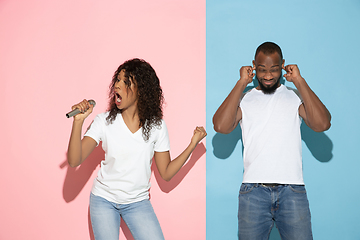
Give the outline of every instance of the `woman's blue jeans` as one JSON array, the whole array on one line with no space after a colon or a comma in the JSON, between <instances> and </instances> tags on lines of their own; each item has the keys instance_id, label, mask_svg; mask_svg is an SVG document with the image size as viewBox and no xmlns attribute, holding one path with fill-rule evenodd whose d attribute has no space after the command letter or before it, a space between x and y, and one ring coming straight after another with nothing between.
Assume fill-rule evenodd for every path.
<instances>
[{"instance_id":1,"label":"woman's blue jeans","mask_svg":"<svg viewBox=\"0 0 360 240\"><path fill-rule=\"evenodd\" d=\"M266 187L260 184L254 183L243 183L240 188L239 199L238 222L238 234L239 240L267 240L275 222L278 229L282 240L313 240L311 226L311 218L308 199L304 185L280 185L272 187Z\"/></svg>"},{"instance_id":2,"label":"woman's blue jeans","mask_svg":"<svg viewBox=\"0 0 360 240\"><path fill-rule=\"evenodd\" d=\"M101 197L90 194L90 216L95 239L98 240L119 240L120 226L121 217L128 227L135 240L165 240L159 223L151 204L149 200L145 200L129 204L118 204L110 202Z\"/></svg>"}]
</instances>

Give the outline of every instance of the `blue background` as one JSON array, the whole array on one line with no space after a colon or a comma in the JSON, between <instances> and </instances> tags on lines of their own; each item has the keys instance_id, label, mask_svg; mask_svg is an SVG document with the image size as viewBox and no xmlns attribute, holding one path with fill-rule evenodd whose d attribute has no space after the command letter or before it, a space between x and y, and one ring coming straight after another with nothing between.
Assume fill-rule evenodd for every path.
<instances>
[{"instance_id":1,"label":"blue background","mask_svg":"<svg viewBox=\"0 0 360 240\"><path fill-rule=\"evenodd\" d=\"M251 65L257 46L266 41L276 42L282 49L286 64L298 64L301 74L332 114L332 127L324 133L315 133L303 124L301 128L303 136L303 159L304 177L311 209L314 239L360 239L359 221L360 211L360 159L358 152L360 147L359 134L359 108L360 96L359 92L360 74L360 1L356 0L334 1L273 1L259 0L255 1L215 0L207 0L207 52L207 90L207 219L207 240L231 239L237 239L237 211L238 193L242 178L243 167L241 133L240 126L228 135L217 134L213 129L212 116L239 79L239 68L244 65ZM280 238L277 231L272 231L270 239L275 240ZM284 83L288 86L293 87L288 81Z\"/></svg>"}]
</instances>

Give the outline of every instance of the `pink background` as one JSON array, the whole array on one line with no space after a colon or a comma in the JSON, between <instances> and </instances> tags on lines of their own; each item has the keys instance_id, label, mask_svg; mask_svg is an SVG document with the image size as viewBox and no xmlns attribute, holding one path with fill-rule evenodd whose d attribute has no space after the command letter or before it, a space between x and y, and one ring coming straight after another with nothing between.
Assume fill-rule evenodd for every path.
<instances>
[{"instance_id":1,"label":"pink background","mask_svg":"<svg viewBox=\"0 0 360 240\"><path fill-rule=\"evenodd\" d=\"M94 111L85 124L84 128L88 126L95 115L106 110L108 85L116 68L127 59L138 57L150 62L157 72L165 94L165 117L169 130L173 158L188 145L195 125L205 125L205 0L182 0L174 1L158 0L146 1L52 0L0 0L0 70L1 88L0 93L2 171L0 175L0 217L0 239L88 239L92 237L88 221L88 200L92 182L96 174L99 161L105 155L99 147L78 169L69 168L66 162L66 153L72 120L65 117L72 105L83 99L95 99L97 103ZM166 239L205 239L205 140L197 148L186 166L168 183L159 179L156 169L152 178L151 198ZM122 228L126 236L121 235L120 239L132 239L126 228Z\"/></svg>"}]
</instances>

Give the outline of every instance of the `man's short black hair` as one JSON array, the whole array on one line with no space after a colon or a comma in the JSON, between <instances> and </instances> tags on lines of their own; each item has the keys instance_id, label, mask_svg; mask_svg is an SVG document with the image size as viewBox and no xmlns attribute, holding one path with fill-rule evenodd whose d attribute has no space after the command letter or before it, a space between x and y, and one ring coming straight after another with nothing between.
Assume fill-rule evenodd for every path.
<instances>
[{"instance_id":1,"label":"man's short black hair","mask_svg":"<svg viewBox=\"0 0 360 240\"><path fill-rule=\"evenodd\" d=\"M281 49L278 45L272 42L264 42L258 47L255 54L255 59L259 52L263 52L265 55L269 55L275 52L277 52L279 54L281 61L283 58L283 57Z\"/></svg>"}]
</instances>

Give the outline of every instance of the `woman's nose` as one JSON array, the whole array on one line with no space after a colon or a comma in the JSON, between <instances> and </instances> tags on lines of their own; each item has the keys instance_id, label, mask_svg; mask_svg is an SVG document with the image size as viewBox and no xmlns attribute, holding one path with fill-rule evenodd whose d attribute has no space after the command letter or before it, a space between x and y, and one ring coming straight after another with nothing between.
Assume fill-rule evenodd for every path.
<instances>
[{"instance_id":1,"label":"woman's nose","mask_svg":"<svg viewBox=\"0 0 360 240\"><path fill-rule=\"evenodd\" d=\"M114 89L120 90L120 86L119 82L116 82L114 86Z\"/></svg>"}]
</instances>

